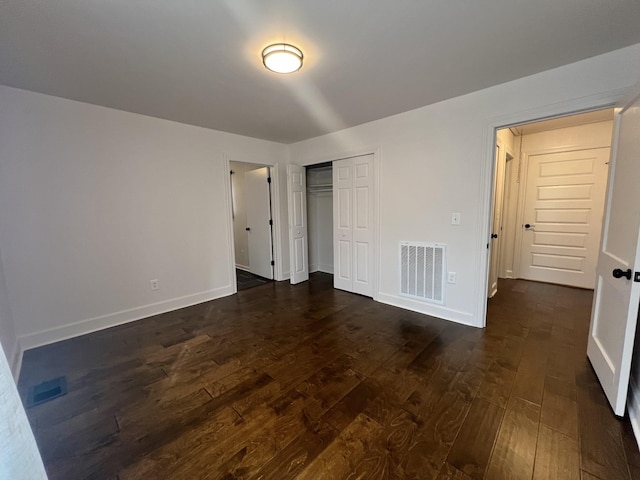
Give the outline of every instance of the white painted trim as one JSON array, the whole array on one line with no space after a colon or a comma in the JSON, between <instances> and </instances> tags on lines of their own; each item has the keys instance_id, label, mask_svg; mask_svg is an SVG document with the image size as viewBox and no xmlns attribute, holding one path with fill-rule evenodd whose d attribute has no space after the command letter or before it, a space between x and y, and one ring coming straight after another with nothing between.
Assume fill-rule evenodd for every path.
<instances>
[{"instance_id":1,"label":"white painted trim","mask_svg":"<svg viewBox=\"0 0 640 480\"><path fill-rule=\"evenodd\" d=\"M299 163L293 162L301 166L310 166L322 163L326 163L350 158L372 154L376 157L378 157L380 152L380 146L366 146L366 147L350 150L345 150L330 154L319 156L309 159L303 160Z\"/></svg>"},{"instance_id":2,"label":"white painted trim","mask_svg":"<svg viewBox=\"0 0 640 480\"><path fill-rule=\"evenodd\" d=\"M521 151L519 160L520 164L520 173L518 187L518 200L516 208L516 226L514 244L513 266L514 278L520 278L522 252L523 232L524 217L526 198L526 190L529 171L529 157L526 152Z\"/></svg>"},{"instance_id":3,"label":"white painted trim","mask_svg":"<svg viewBox=\"0 0 640 480\"><path fill-rule=\"evenodd\" d=\"M325 273L332 274L334 273L334 265L332 264L318 264L317 268L317 272L318 271Z\"/></svg>"},{"instance_id":4,"label":"white painted trim","mask_svg":"<svg viewBox=\"0 0 640 480\"><path fill-rule=\"evenodd\" d=\"M23 354L23 350L18 339L17 338L11 352L6 352L9 366L13 377L16 384L17 384L22 364Z\"/></svg>"},{"instance_id":5,"label":"white painted trim","mask_svg":"<svg viewBox=\"0 0 640 480\"><path fill-rule=\"evenodd\" d=\"M494 248L494 242L489 237L488 246L489 267L487 275L490 275L491 271L491 264L495 255L498 257L497 263L496 282L495 286L492 289L491 278L488 279L488 287L489 289L487 297L491 298L498 292L498 282L500 275L501 250L502 238L502 232L498 231L498 248ZM494 164L492 185L495 187L492 189L491 208L491 220L490 233L495 233L493 229L493 225L496 213L496 194L498 190L497 179L497 170ZM503 156L503 152L506 152L503 143L496 133L495 140L494 157ZM501 219L503 218L504 208L504 202L503 200L502 210L499 214ZM503 177L503 183L501 187L503 197L504 199L504 186L505 182Z\"/></svg>"},{"instance_id":6,"label":"white painted trim","mask_svg":"<svg viewBox=\"0 0 640 480\"><path fill-rule=\"evenodd\" d=\"M491 225L491 204L493 192L492 182L495 165L495 145L497 129L504 128L520 124L582 112L612 107L616 105L629 94L630 87L627 87L578 98L494 117L485 119L483 128L482 159L480 167L480 192L481 206L479 213L480 236L474 257L477 282L475 288L474 297L476 301L474 324L480 327L485 327L486 323L488 284L488 276L489 258L486 243L489 238Z\"/></svg>"},{"instance_id":7,"label":"white painted trim","mask_svg":"<svg viewBox=\"0 0 640 480\"><path fill-rule=\"evenodd\" d=\"M16 384L18 383L23 361L23 357L24 351L19 345L11 368L14 380Z\"/></svg>"},{"instance_id":8,"label":"white painted trim","mask_svg":"<svg viewBox=\"0 0 640 480\"><path fill-rule=\"evenodd\" d=\"M22 349L26 350L53 343L75 337L160 314L168 312L231 295L236 293L236 284L226 286L203 292L188 295L164 301L83 320L19 337L19 344Z\"/></svg>"},{"instance_id":9,"label":"white painted trim","mask_svg":"<svg viewBox=\"0 0 640 480\"><path fill-rule=\"evenodd\" d=\"M630 380L629 391L627 402L628 411L631 424L638 447L640 451L640 389L632 377Z\"/></svg>"},{"instance_id":10,"label":"white painted trim","mask_svg":"<svg viewBox=\"0 0 640 480\"><path fill-rule=\"evenodd\" d=\"M231 283L236 286L236 293L237 291L237 278L235 268L235 261L236 257L235 252L235 246L233 220L232 212L233 206L232 193L231 189L230 160L226 152L223 156L224 172L226 179L224 183L225 195L225 215L227 230L228 246L228 275Z\"/></svg>"},{"instance_id":11,"label":"white painted trim","mask_svg":"<svg viewBox=\"0 0 640 480\"><path fill-rule=\"evenodd\" d=\"M513 278L513 271L514 267L513 264L515 260L515 238L514 240L513 256L511 265L508 265L505 259L506 245L505 241L511 239L505 235L503 230L500 233L502 237L501 242L501 249L498 270L499 271L498 278ZM520 161L512 149L509 145L504 144L503 146L505 153L505 174L503 188L503 202L502 215L503 223L504 225L505 211L509 208L504 200L504 193L506 193L507 178L506 173L506 168L509 162L506 157L511 157L511 162ZM516 223L517 221L517 207L516 209ZM517 200L519 201L519 190ZM511 168L514 168L513 163ZM503 273L502 277L499 275Z\"/></svg>"},{"instance_id":12,"label":"white painted trim","mask_svg":"<svg viewBox=\"0 0 640 480\"><path fill-rule=\"evenodd\" d=\"M527 150L525 145L522 150L526 152L529 157L543 155L558 153L564 153L577 152L589 150L602 149L610 148L612 145L603 145L594 142L592 146L588 144L574 145L563 146L548 148L541 148L533 150Z\"/></svg>"},{"instance_id":13,"label":"white painted trim","mask_svg":"<svg viewBox=\"0 0 640 480\"><path fill-rule=\"evenodd\" d=\"M430 304L412 299L384 293L378 293L376 300L381 303L394 306L427 315L473 327L478 327L471 313L461 311L438 305Z\"/></svg>"},{"instance_id":14,"label":"white painted trim","mask_svg":"<svg viewBox=\"0 0 640 480\"><path fill-rule=\"evenodd\" d=\"M244 265L238 264L236 262L235 267L237 269L242 270L247 272L251 272L250 271L249 267Z\"/></svg>"}]
</instances>

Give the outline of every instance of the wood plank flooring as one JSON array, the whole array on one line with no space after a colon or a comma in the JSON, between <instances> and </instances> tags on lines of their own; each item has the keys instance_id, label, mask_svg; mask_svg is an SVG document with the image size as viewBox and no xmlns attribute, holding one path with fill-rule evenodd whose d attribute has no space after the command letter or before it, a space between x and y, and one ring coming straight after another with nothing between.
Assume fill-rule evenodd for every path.
<instances>
[{"instance_id":1,"label":"wood plank flooring","mask_svg":"<svg viewBox=\"0 0 640 480\"><path fill-rule=\"evenodd\" d=\"M51 479L416 479L555 479L583 479L618 480L640 478L640 455L628 421L615 418L585 357L592 294L588 291L523 281L501 281L498 294L489 303L488 329L467 327L377 303L367 298L332 289L332 276L317 273L305 284L270 283L225 298L25 352L19 387L24 397L28 386L63 374L68 378L68 395L26 410Z\"/></svg>"}]
</instances>

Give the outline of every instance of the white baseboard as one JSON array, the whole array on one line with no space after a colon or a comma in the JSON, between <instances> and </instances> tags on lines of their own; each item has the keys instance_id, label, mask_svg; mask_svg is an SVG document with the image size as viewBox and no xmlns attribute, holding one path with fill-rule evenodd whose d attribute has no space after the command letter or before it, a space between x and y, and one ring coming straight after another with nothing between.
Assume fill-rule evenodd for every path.
<instances>
[{"instance_id":1,"label":"white baseboard","mask_svg":"<svg viewBox=\"0 0 640 480\"><path fill-rule=\"evenodd\" d=\"M204 292L193 294L135 308L121 311L76 322L46 330L18 337L21 350L26 350L90 333L100 330L123 324L160 314L234 294L236 290L235 284L222 287Z\"/></svg>"},{"instance_id":2,"label":"white baseboard","mask_svg":"<svg viewBox=\"0 0 640 480\"><path fill-rule=\"evenodd\" d=\"M638 447L640 450L640 389L632 378L629 387L629 393L627 403L628 413L636 441L638 443Z\"/></svg>"},{"instance_id":3,"label":"white baseboard","mask_svg":"<svg viewBox=\"0 0 640 480\"><path fill-rule=\"evenodd\" d=\"M315 265L309 265L309 273L321 272L323 273L334 274L333 265L325 264L321 264Z\"/></svg>"},{"instance_id":4,"label":"white baseboard","mask_svg":"<svg viewBox=\"0 0 640 480\"><path fill-rule=\"evenodd\" d=\"M20 346L18 339L16 338L14 344L8 347L3 352L0 347L0 355L5 355L7 359L7 362L16 385L18 380L21 366L22 362L22 356L23 352Z\"/></svg>"},{"instance_id":5,"label":"white baseboard","mask_svg":"<svg viewBox=\"0 0 640 480\"><path fill-rule=\"evenodd\" d=\"M20 373L22 365L23 355L24 352L20 345L20 341L17 341L14 353L11 359L10 366L13 377L16 384L18 383Z\"/></svg>"},{"instance_id":6,"label":"white baseboard","mask_svg":"<svg viewBox=\"0 0 640 480\"><path fill-rule=\"evenodd\" d=\"M250 270L249 266L242 265L240 264L236 264L235 267L237 269L245 271L250 272Z\"/></svg>"},{"instance_id":7,"label":"white baseboard","mask_svg":"<svg viewBox=\"0 0 640 480\"><path fill-rule=\"evenodd\" d=\"M318 271L330 274L333 274L334 272L334 268L333 264L319 264L318 267Z\"/></svg>"},{"instance_id":8,"label":"white baseboard","mask_svg":"<svg viewBox=\"0 0 640 480\"><path fill-rule=\"evenodd\" d=\"M373 299L382 303L394 306L435 317L465 325L481 328L481 325L474 319L472 314L437 305L428 304L418 301L398 296L382 293L378 293Z\"/></svg>"}]
</instances>

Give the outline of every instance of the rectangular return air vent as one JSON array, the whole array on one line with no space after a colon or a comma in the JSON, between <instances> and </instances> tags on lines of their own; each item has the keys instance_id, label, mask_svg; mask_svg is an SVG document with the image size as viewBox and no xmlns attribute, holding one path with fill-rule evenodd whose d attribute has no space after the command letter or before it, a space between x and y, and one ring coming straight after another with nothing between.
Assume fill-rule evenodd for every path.
<instances>
[{"instance_id":1,"label":"rectangular return air vent","mask_svg":"<svg viewBox=\"0 0 640 480\"><path fill-rule=\"evenodd\" d=\"M29 387L27 397L27 408L29 408L54 399L64 395L67 393L67 384L66 377L62 376L40 383L40 384Z\"/></svg>"},{"instance_id":2,"label":"rectangular return air vent","mask_svg":"<svg viewBox=\"0 0 640 480\"><path fill-rule=\"evenodd\" d=\"M444 304L445 296L446 246L442 244L435 244L408 242L400 242L400 260L401 264L400 295L439 304Z\"/></svg>"}]
</instances>

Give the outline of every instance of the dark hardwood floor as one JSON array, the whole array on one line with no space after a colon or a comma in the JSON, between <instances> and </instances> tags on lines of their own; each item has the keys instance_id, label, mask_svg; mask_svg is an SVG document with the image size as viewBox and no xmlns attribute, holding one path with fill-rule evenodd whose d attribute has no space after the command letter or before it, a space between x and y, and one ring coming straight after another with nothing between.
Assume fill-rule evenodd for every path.
<instances>
[{"instance_id":1,"label":"dark hardwood floor","mask_svg":"<svg viewBox=\"0 0 640 480\"><path fill-rule=\"evenodd\" d=\"M274 281L240 269L236 269L237 291L239 291L248 289L265 284L266 283Z\"/></svg>"},{"instance_id":2,"label":"dark hardwood floor","mask_svg":"<svg viewBox=\"0 0 640 480\"><path fill-rule=\"evenodd\" d=\"M50 479L294 479L552 479L640 479L640 455L628 422L614 417L585 356L592 292L523 281L502 281L498 295L490 301L488 328L481 330L390 307L356 295L332 289L332 276L317 274L305 284L269 283L232 296L25 352L20 388L24 395L27 386L62 374L68 377L68 395L27 410Z\"/></svg>"}]
</instances>

